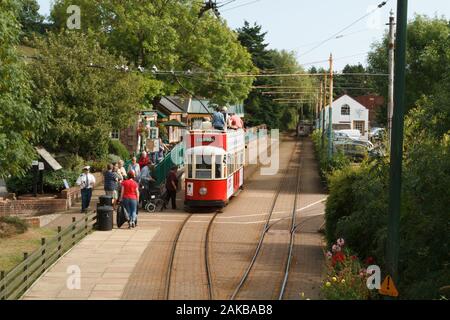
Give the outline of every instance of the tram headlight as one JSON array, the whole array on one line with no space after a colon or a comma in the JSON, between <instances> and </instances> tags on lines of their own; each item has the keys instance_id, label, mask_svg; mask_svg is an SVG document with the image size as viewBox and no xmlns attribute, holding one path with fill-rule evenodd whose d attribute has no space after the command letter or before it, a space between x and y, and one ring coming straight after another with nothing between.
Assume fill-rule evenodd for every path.
<instances>
[{"instance_id":1,"label":"tram headlight","mask_svg":"<svg viewBox=\"0 0 450 320\"><path fill-rule=\"evenodd\" d=\"M205 187L203 187L199 189L199 193L200 195L205 196L207 193L207 188Z\"/></svg>"}]
</instances>

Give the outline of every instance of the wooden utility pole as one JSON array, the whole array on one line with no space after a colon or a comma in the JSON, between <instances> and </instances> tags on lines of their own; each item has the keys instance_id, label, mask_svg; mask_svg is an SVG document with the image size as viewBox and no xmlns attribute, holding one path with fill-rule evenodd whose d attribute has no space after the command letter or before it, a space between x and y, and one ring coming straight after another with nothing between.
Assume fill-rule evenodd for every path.
<instances>
[{"instance_id":1,"label":"wooden utility pole","mask_svg":"<svg viewBox=\"0 0 450 320\"><path fill-rule=\"evenodd\" d=\"M395 108L393 112L392 133L391 141L390 162L389 204L388 215L389 213L386 253L386 262L387 272L393 279L395 284L398 282L398 272L399 246L400 239L399 235L399 231L401 204L401 186L403 143L404 120L406 76L406 56L407 24L407 14L408 0L397 0L397 35L395 55L394 101Z\"/></svg>"},{"instance_id":2,"label":"wooden utility pole","mask_svg":"<svg viewBox=\"0 0 450 320\"><path fill-rule=\"evenodd\" d=\"M394 63L395 41L395 22L394 13L391 9L389 21L389 48L388 46L389 54L388 67L389 79L387 113L387 129L389 139L389 143L391 141L392 121L393 112L394 106Z\"/></svg>"},{"instance_id":3,"label":"wooden utility pole","mask_svg":"<svg viewBox=\"0 0 450 320\"><path fill-rule=\"evenodd\" d=\"M319 102L319 108L318 119L319 119L318 123L318 127L321 128L322 122L321 124L322 118L323 100L323 83L321 80L320 85Z\"/></svg>"},{"instance_id":4,"label":"wooden utility pole","mask_svg":"<svg viewBox=\"0 0 450 320\"><path fill-rule=\"evenodd\" d=\"M321 140L322 146L324 146L325 130L325 121L326 111L325 109L327 105L327 76L325 73L324 78L324 83L323 100L323 104L324 106L322 112L322 131Z\"/></svg>"},{"instance_id":5,"label":"wooden utility pole","mask_svg":"<svg viewBox=\"0 0 450 320\"><path fill-rule=\"evenodd\" d=\"M330 71L329 100L329 116L328 137L328 157L329 161L332 157L333 151L333 134L332 117L332 113L333 93L333 57L331 53L330 56L329 60L330 66Z\"/></svg>"}]
</instances>

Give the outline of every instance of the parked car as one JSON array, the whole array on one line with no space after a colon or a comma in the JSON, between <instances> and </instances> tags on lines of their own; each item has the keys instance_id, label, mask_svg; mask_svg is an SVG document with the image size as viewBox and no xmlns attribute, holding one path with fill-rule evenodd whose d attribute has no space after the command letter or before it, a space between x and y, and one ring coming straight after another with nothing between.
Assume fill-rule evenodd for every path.
<instances>
[{"instance_id":1,"label":"parked car","mask_svg":"<svg viewBox=\"0 0 450 320\"><path fill-rule=\"evenodd\" d=\"M383 140L384 136L386 135L386 131L384 128L378 127L373 127L369 133L369 139L372 141L378 141Z\"/></svg>"},{"instance_id":2,"label":"parked car","mask_svg":"<svg viewBox=\"0 0 450 320\"><path fill-rule=\"evenodd\" d=\"M361 134L359 130L355 130L345 129L343 130L335 130L334 133L334 140L347 140L345 139L360 140L361 138Z\"/></svg>"}]
</instances>

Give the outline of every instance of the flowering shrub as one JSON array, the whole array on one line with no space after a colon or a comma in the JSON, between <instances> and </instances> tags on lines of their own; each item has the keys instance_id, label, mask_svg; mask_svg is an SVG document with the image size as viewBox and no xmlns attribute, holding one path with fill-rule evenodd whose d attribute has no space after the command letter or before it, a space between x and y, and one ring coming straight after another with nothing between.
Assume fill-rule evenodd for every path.
<instances>
[{"instance_id":1,"label":"flowering shrub","mask_svg":"<svg viewBox=\"0 0 450 320\"><path fill-rule=\"evenodd\" d=\"M356 255L352 255L350 251L346 248L344 239L340 238L332 245L331 250L326 253L327 269L327 276L321 288L322 297L328 300L366 300L371 298L371 293L366 284L368 275L364 266L369 264L363 264ZM370 264L373 264L373 258L369 257L365 262L370 261Z\"/></svg>"}]
</instances>

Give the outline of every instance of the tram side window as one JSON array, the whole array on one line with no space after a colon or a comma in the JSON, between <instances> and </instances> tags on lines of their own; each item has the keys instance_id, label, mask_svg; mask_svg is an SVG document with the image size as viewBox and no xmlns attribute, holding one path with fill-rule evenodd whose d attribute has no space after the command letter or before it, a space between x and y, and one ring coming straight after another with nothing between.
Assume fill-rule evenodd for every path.
<instances>
[{"instance_id":1,"label":"tram side window","mask_svg":"<svg viewBox=\"0 0 450 320\"><path fill-rule=\"evenodd\" d=\"M203 155L197 155L196 158L196 175L195 175L197 179L211 179L212 173L212 169L211 156Z\"/></svg>"},{"instance_id":2,"label":"tram side window","mask_svg":"<svg viewBox=\"0 0 450 320\"><path fill-rule=\"evenodd\" d=\"M217 179L221 179L222 177L222 156L220 155L216 155L215 158L215 178Z\"/></svg>"},{"instance_id":3,"label":"tram side window","mask_svg":"<svg viewBox=\"0 0 450 320\"><path fill-rule=\"evenodd\" d=\"M233 172L232 169L232 154L228 154L228 160L227 164L228 170L228 175L229 175Z\"/></svg>"}]
</instances>

